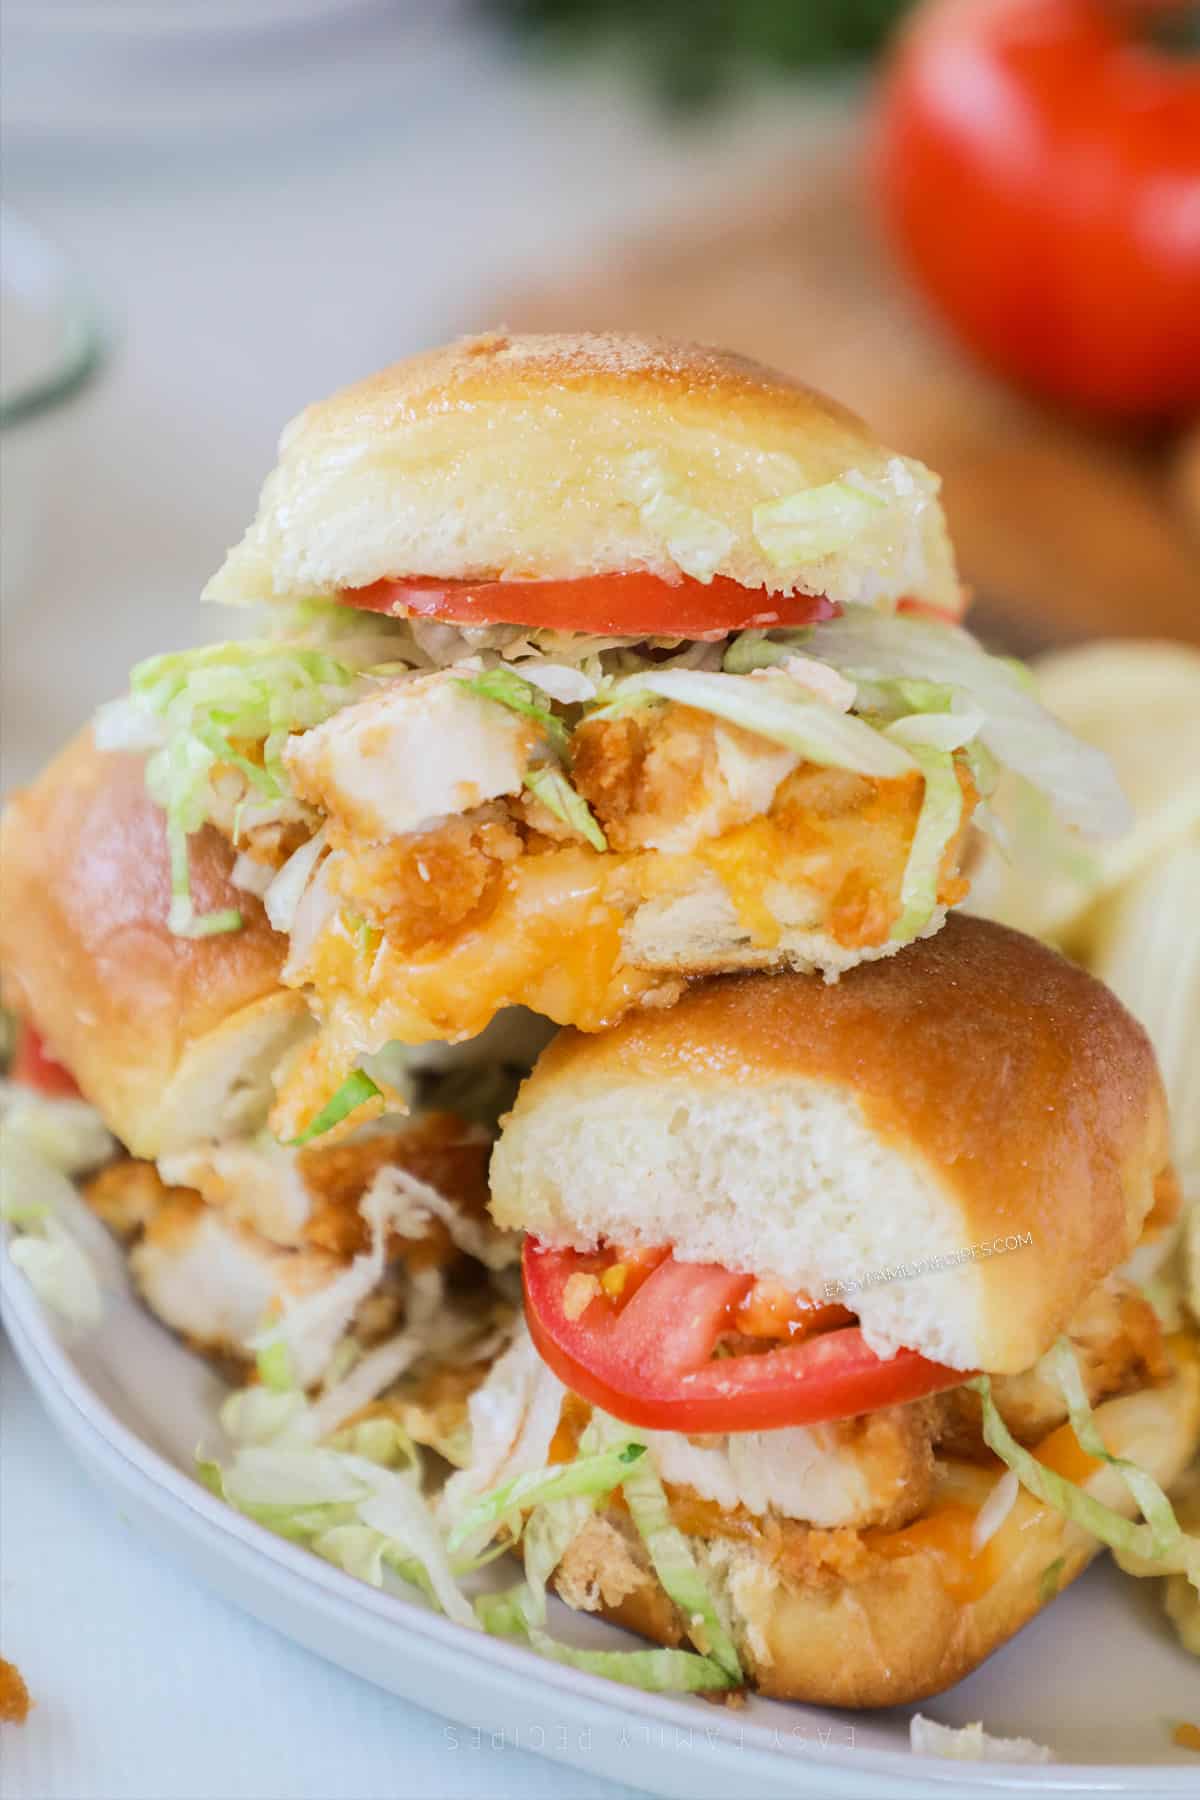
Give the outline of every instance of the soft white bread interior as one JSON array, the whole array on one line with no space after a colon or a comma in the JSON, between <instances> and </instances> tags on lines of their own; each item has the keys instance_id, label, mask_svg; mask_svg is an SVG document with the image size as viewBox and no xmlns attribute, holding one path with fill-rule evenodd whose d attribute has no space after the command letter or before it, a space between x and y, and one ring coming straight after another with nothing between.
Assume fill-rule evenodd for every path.
<instances>
[{"instance_id":1,"label":"soft white bread interior","mask_svg":"<svg viewBox=\"0 0 1200 1800\"><path fill-rule=\"evenodd\" d=\"M918 1521L897 1532L827 1533L784 1522L753 1536L692 1534L692 1548L727 1611L744 1666L757 1690L775 1698L857 1708L907 1704L940 1692L965 1677L1075 1579L1102 1547L1088 1532L1021 1491L1003 1523L981 1552L971 1554L970 1519L998 1479L994 1470L940 1462L941 1496ZM566 1597L668 1646L685 1643L683 1621L659 1584L623 1513L602 1517L559 1571L558 1584ZM1176 1371L1169 1382L1103 1403L1094 1414L1108 1451L1128 1458L1168 1487L1189 1463L1200 1436L1200 1376L1195 1339L1171 1339ZM1118 1470L1082 1460L1076 1475L1092 1494L1128 1517L1135 1507Z\"/></svg>"},{"instance_id":2,"label":"soft white bread interior","mask_svg":"<svg viewBox=\"0 0 1200 1800\"><path fill-rule=\"evenodd\" d=\"M884 1356L906 1345L953 1367L1013 1375L1033 1365L1093 1288L1132 1251L1168 1155L1162 1084L1147 1036L1103 985L1032 939L985 921L952 915L941 931L886 962L860 966L833 986L799 975L739 975L695 984L670 1011L641 1010L604 1035L559 1034L524 1085L492 1157L492 1210L497 1222L557 1245L672 1245L678 1258L771 1275L820 1298L833 1293L859 1315L869 1345Z\"/></svg>"},{"instance_id":3,"label":"soft white bread interior","mask_svg":"<svg viewBox=\"0 0 1200 1800\"><path fill-rule=\"evenodd\" d=\"M963 604L934 477L922 464L884 448L855 415L787 376L730 353L630 335L473 337L401 362L305 410L283 433L278 464L264 486L256 519L205 592L209 599L240 604L304 597L400 576L558 580L642 570L664 578L725 576L751 588L821 593L836 601L891 605L907 595L958 616ZM816 497L817 530L787 548L762 506L825 489L833 482L845 487Z\"/></svg>"},{"instance_id":4,"label":"soft white bread interior","mask_svg":"<svg viewBox=\"0 0 1200 1800\"><path fill-rule=\"evenodd\" d=\"M181 938L168 930L171 884L163 814L147 795L141 756L99 753L87 731L67 746L31 787L14 796L0 823L0 961L7 1000L33 1023L117 1136L138 1156L148 1157L258 1128L273 1098L272 1077L282 1058L313 1028L302 996L279 986L286 941L271 931L259 899L232 886L233 850L209 827L189 840L192 889L198 913L236 907L244 918L241 930L209 937Z\"/></svg>"}]
</instances>

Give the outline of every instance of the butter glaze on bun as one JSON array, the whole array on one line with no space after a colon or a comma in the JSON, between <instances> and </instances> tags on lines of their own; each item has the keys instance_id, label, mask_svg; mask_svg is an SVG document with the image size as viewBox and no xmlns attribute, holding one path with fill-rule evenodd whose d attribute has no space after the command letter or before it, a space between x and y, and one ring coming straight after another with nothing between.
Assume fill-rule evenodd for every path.
<instances>
[{"instance_id":1,"label":"butter glaze on bun","mask_svg":"<svg viewBox=\"0 0 1200 1800\"><path fill-rule=\"evenodd\" d=\"M833 986L799 974L739 975L696 983L671 1010L638 1012L604 1035L563 1032L542 1055L509 1117L492 1162L493 1217L555 1245L673 1245L677 1257L776 1277L822 1298L834 1283L879 1355L906 1345L954 1368L1014 1374L1033 1365L1095 1285L1133 1250L1167 1156L1166 1102L1148 1037L1105 986L1031 938L985 921L953 914L941 931L885 963L858 966Z\"/></svg>"},{"instance_id":2,"label":"butter glaze on bun","mask_svg":"<svg viewBox=\"0 0 1200 1800\"><path fill-rule=\"evenodd\" d=\"M196 939L174 936L166 925L172 895L163 815L146 792L141 755L97 752L89 730L68 745L32 786L14 796L0 823L0 960L7 1002L29 1018L116 1135L138 1156L150 1158L259 1124L272 1097L271 1076L281 1056L310 1028L305 1000L279 986L286 941L271 930L259 900L231 884L233 853L218 832L208 827L190 839L191 882L198 913L236 906L245 922L239 931Z\"/></svg>"},{"instance_id":3,"label":"butter glaze on bun","mask_svg":"<svg viewBox=\"0 0 1200 1800\"><path fill-rule=\"evenodd\" d=\"M278 465L264 486L256 519L206 590L206 598L236 604L302 598L403 576L553 581L641 570L672 581L685 573L726 576L750 588L823 594L833 600L892 606L907 595L957 617L963 606L935 479L922 464L884 448L855 415L792 378L725 351L623 335L488 336L468 338L398 363L306 409L282 433ZM756 506L844 481L875 500L837 548L782 564L768 555L754 528Z\"/></svg>"}]
</instances>

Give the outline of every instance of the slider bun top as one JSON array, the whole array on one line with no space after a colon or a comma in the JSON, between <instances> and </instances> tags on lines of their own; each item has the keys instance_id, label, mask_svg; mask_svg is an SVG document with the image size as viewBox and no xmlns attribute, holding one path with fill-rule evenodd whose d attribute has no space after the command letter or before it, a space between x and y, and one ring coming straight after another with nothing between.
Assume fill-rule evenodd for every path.
<instances>
[{"instance_id":1,"label":"slider bun top","mask_svg":"<svg viewBox=\"0 0 1200 1800\"><path fill-rule=\"evenodd\" d=\"M827 594L831 599L889 605L908 595L957 615L963 605L933 474L881 445L855 415L789 377L727 352L623 335L488 336L473 337L401 362L305 410L283 431L278 465L264 486L256 519L206 590L206 597L234 604L296 598L401 576L559 580L641 570L669 579L697 570L695 555L708 555L707 570L749 586ZM835 550L778 564L754 533L755 506L848 478L875 497L864 522Z\"/></svg>"},{"instance_id":2,"label":"slider bun top","mask_svg":"<svg viewBox=\"0 0 1200 1800\"><path fill-rule=\"evenodd\" d=\"M493 1215L502 1227L521 1227L553 1245L672 1245L680 1258L774 1276L819 1298L838 1298L859 1315L868 1343L884 1356L905 1345L953 1367L1012 1374L1033 1365L1092 1288L1133 1249L1168 1152L1162 1084L1147 1035L1103 985L1032 939L980 919L954 915L941 931L886 962L859 966L832 986L804 974L729 976L697 984L669 1011L642 1011L602 1036L564 1031L543 1055L521 1092L492 1159Z\"/></svg>"},{"instance_id":3,"label":"slider bun top","mask_svg":"<svg viewBox=\"0 0 1200 1800\"><path fill-rule=\"evenodd\" d=\"M97 752L89 730L76 738L30 787L14 797L0 824L0 960L6 1001L31 1020L118 1137L138 1156L152 1157L260 1124L272 1097L270 1077L279 1059L310 1027L304 999L278 984L287 941L272 932L259 900L231 885L232 852L211 827L190 839L191 886L199 913L237 906L245 923L240 931L195 939L173 936L166 923L172 894L163 815L145 791L143 759L138 754Z\"/></svg>"}]
</instances>

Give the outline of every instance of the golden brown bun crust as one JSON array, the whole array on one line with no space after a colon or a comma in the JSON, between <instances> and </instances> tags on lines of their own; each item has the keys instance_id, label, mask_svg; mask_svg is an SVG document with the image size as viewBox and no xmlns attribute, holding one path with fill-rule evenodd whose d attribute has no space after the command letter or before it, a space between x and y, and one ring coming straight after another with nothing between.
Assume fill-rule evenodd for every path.
<instances>
[{"instance_id":1,"label":"golden brown bun crust","mask_svg":"<svg viewBox=\"0 0 1200 1800\"><path fill-rule=\"evenodd\" d=\"M143 758L131 753L99 753L86 730L68 745L32 786L14 796L0 821L0 963L8 1001L31 1018L51 1049L120 1138L139 1155L154 1156L187 1133L184 1101L195 1106L195 1139L204 1137L223 1077L242 1054L259 1059L293 1039L306 1011L300 996L282 991L278 981L286 943L271 930L259 900L231 885L232 852L216 831L207 828L191 840L191 879L197 910L206 912L236 905L245 921L241 931L196 940L174 936L166 926L171 894L163 815L145 792Z\"/></svg>"},{"instance_id":2,"label":"golden brown bun crust","mask_svg":"<svg viewBox=\"0 0 1200 1800\"><path fill-rule=\"evenodd\" d=\"M281 435L279 463L264 487L256 520L207 590L207 598L239 603L302 596L404 575L558 580L643 569L671 579L681 573L720 574L745 584L891 604L907 593L957 614L963 606L933 476L922 465L885 449L856 415L799 382L739 355L706 347L616 334L513 336L494 333L467 338L394 365L306 409ZM789 566L772 559L753 524L755 506L845 478L866 484L884 504L837 550ZM706 526L711 564L695 570L680 543L679 515L649 506L657 486Z\"/></svg>"},{"instance_id":3,"label":"golden brown bun crust","mask_svg":"<svg viewBox=\"0 0 1200 1800\"><path fill-rule=\"evenodd\" d=\"M729 1570L741 1572L728 1587L740 1651L757 1690L773 1698L863 1709L913 1703L943 1691L973 1671L1081 1573L1101 1548L1096 1539L1022 1491L990 1549L990 1585L974 1595L947 1591L942 1551L916 1545L904 1556L871 1558L864 1571L849 1579L801 1580L774 1570L755 1549L741 1550ZM1195 1344L1176 1341L1177 1370L1170 1384L1104 1403L1094 1413L1109 1450L1129 1456L1168 1487L1189 1463L1200 1437L1200 1373ZM614 1621L668 1646L683 1642L678 1615L650 1573L619 1605L600 1609ZM1117 1474L1107 1468L1086 1485L1108 1504L1130 1517L1133 1505Z\"/></svg>"},{"instance_id":4,"label":"golden brown bun crust","mask_svg":"<svg viewBox=\"0 0 1200 1800\"><path fill-rule=\"evenodd\" d=\"M844 1190L859 1240L858 1267L822 1264L822 1238L796 1258L828 1280L900 1262L918 1260L932 1248L952 1252L1016 1236L1022 1247L922 1276L863 1288L849 1301L869 1327L880 1306L913 1309L895 1328L899 1341L939 1354L926 1315L945 1326L965 1308L965 1321L939 1360L1008 1374L1031 1366L1085 1297L1133 1248L1168 1154L1165 1099L1147 1035L1104 985L1031 938L978 918L953 915L942 931L885 962L861 965L831 986L805 975L738 975L697 983L670 1010L640 1010L603 1035L564 1031L543 1054L510 1115L492 1163L493 1214L503 1226L520 1225L555 1244L607 1235L638 1243L639 1219L692 1259L771 1270L736 1260L735 1242L787 1274L788 1255L839 1181L844 1156L810 1189L809 1165L787 1149L790 1118L819 1101L859 1108L866 1134L854 1157L893 1150L913 1188L880 1179L859 1195L849 1169ZM719 1143L690 1170L684 1162L719 1110L727 1140L734 1106L743 1150L722 1163Z\"/></svg>"},{"instance_id":5,"label":"golden brown bun crust","mask_svg":"<svg viewBox=\"0 0 1200 1800\"><path fill-rule=\"evenodd\" d=\"M303 410L289 433L327 435L345 429L389 430L397 421L416 421L434 411L544 398L563 392L586 393L601 401L635 395L651 406L665 404L692 410L698 418L709 418L713 409L752 408L763 422L803 429L834 428L866 447L876 443L866 424L852 411L787 374L732 351L698 344L619 333L515 335L498 332L460 339L389 366Z\"/></svg>"}]
</instances>

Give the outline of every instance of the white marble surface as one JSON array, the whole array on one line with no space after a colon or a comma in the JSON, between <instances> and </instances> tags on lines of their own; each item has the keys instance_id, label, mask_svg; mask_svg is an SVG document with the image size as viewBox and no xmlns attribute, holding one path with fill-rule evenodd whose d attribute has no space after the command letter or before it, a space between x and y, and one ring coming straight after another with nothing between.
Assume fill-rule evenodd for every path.
<instances>
[{"instance_id":1,"label":"white marble surface","mask_svg":"<svg viewBox=\"0 0 1200 1800\"><path fill-rule=\"evenodd\" d=\"M13 558L3 645L3 785L27 778L100 699L119 691L132 659L237 625L197 607L197 591L248 518L280 425L302 404L394 357L457 332L499 323L494 296L526 277L731 187L795 129L794 103L780 102L697 133L670 134L615 83L519 71L484 41L463 36L454 48L383 83L358 71L372 104L304 89L292 120L171 133L158 95L153 133L98 117L94 135L15 136L6 147L8 197L76 256L113 323L113 355L101 379L70 411L10 443L11 545L28 526L29 558ZM6 1351L2 1400L3 1651L22 1667L39 1705L27 1727L6 1734L2 1779L6 1800L362 1800L372 1796L603 1796L619 1791L514 1750L449 1737L442 1723L325 1665L199 1591L132 1540L61 1449ZM32 512L17 476L37 456L45 468Z\"/></svg>"}]
</instances>

